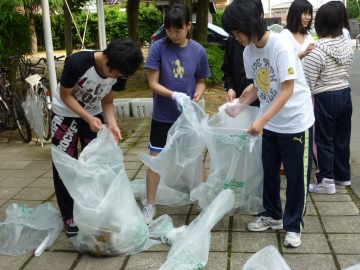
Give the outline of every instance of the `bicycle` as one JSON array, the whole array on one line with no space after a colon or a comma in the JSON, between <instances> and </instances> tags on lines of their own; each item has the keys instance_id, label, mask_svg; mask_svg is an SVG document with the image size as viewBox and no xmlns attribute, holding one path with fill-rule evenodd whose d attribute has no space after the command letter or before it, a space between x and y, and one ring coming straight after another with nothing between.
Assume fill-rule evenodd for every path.
<instances>
[{"instance_id":1,"label":"bicycle","mask_svg":"<svg viewBox=\"0 0 360 270\"><path fill-rule=\"evenodd\" d=\"M44 82L47 78L46 74L41 74L39 78L38 77L32 86L28 81L24 80L28 85L28 92L34 99L39 97L42 101L43 123L43 137L45 140L49 140L51 136L51 93L47 86L46 86ZM47 58L41 58L35 63L30 64L26 63L22 63L22 67L30 67L34 71L35 71L40 62L43 61L47 69ZM62 61L60 60L66 56L64 55L58 57L54 56L54 61ZM37 75L37 73L33 74L31 70L29 77L28 75L27 79L32 75ZM20 65L20 73L25 74L22 70L22 68ZM18 58L19 60L19 56L15 56Z\"/></svg>"},{"instance_id":2,"label":"bicycle","mask_svg":"<svg viewBox=\"0 0 360 270\"><path fill-rule=\"evenodd\" d=\"M11 130L8 142L10 141L12 134L15 129L19 130L20 135L24 141L24 142L29 143L32 138L32 134L30 125L25 116L25 113L21 103L20 99L16 93L11 92L10 88L10 84L7 79L6 75L11 72L8 67L0 66L0 128L0 132Z\"/></svg>"},{"instance_id":3,"label":"bicycle","mask_svg":"<svg viewBox=\"0 0 360 270\"><path fill-rule=\"evenodd\" d=\"M11 67L12 70L16 70L16 81L20 81L24 83L25 83L25 79L30 76L35 74L39 74L45 78L42 79L46 80L47 78L46 74L48 68L47 59L43 57L39 58L37 62L33 63L30 59L20 55L19 55L8 57L15 60L15 66ZM63 55L59 56L54 56L54 61L62 61L65 56L66 55Z\"/></svg>"}]
</instances>

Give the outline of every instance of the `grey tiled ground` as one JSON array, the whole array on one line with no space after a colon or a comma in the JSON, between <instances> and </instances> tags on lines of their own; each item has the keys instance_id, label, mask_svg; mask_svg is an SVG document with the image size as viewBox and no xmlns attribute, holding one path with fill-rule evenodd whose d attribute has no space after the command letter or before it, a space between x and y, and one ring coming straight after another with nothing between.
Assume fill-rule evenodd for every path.
<instances>
[{"instance_id":1,"label":"grey tiled ground","mask_svg":"<svg viewBox=\"0 0 360 270\"><path fill-rule=\"evenodd\" d=\"M302 245L295 249L290 249L283 246L285 231L270 231L259 233L250 232L246 230L246 224L254 220L254 216L240 215L232 217L224 216L213 229L208 262L205 269L223 270L240 270L250 256L260 249L269 245L274 245L284 257L291 269L342 269L360 263L360 230L359 199L353 193L351 188L337 187L337 193L333 195L310 194L308 198L307 213L304 218L305 224L305 229L302 234ZM8 133L1 133L0 138L0 221L5 220L5 210L12 203L21 203L33 207L47 201L57 208L56 198L52 181L50 143L46 142L43 148L36 146L34 141L28 144L22 143L18 135L14 135L9 144L6 143ZM39 257L28 254L16 257L0 255L0 269L119 269L124 270L135 269L158 269L165 261L170 247L166 245L157 245L142 253L124 257L98 258L76 252L63 231L54 244ZM129 126L131 131L120 145L124 153L125 167L130 180L145 178L147 168L137 157L137 153L149 153L146 147L149 136L150 119L129 119L121 119L121 126ZM175 207L157 206L158 215L167 214L171 216L176 227L192 222L199 213L195 205L188 205ZM281 194L283 206L286 200L285 194L286 180L283 178ZM207 169L210 165L208 156L204 162Z\"/></svg>"}]
</instances>

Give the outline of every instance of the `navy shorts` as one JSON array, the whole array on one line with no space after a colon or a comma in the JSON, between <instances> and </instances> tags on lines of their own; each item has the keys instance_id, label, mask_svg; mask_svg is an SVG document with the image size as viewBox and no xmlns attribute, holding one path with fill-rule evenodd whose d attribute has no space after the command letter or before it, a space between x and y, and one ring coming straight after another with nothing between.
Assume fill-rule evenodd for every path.
<instances>
[{"instance_id":1,"label":"navy shorts","mask_svg":"<svg viewBox=\"0 0 360 270\"><path fill-rule=\"evenodd\" d=\"M150 141L148 147L151 151L157 152L161 152L164 147L165 147L167 136L169 130L173 124L174 123L157 122L159 121L153 120L152 121L151 126L150 137Z\"/></svg>"}]
</instances>

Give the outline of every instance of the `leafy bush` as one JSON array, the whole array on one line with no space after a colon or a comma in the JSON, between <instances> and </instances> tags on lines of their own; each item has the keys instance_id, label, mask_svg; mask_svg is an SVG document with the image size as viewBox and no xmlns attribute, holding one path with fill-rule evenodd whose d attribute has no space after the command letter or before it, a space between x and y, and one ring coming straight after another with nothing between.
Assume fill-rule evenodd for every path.
<instances>
[{"instance_id":1,"label":"leafy bush","mask_svg":"<svg viewBox=\"0 0 360 270\"><path fill-rule=\"evenodd\" d=\"M359 8L359 4L357 0L348 0L347 3L346 9L347 9L348 18L356 18L358 17L360 13Z\"/></svg>"},{"instance_id":2,"label":"leafy bush","mask_svg":"<svg viewBox=\"0 0 360 270\"><path fill-rule=\"evenodd\" d=\"M221 10L217 9L216 14L214 14L212 15L213 21L212 23L220 27L222 27L221 20L222 20L222 16L224 12L224 10Z\"/></svg>"},{"instance_id":3,"label":"leafy bush","mask_svg":"<svg viewBox=\"0 0 360 270\"><path fill-rule=\"evenodd\" d=\"M208 59L211 75L211 77L206 79L206 84L209 85L213 84L217 84L221 82L223 75L223 71L222 73L221 67L223 63L224 55L224 51L220 49L217 45L205 43L201 43L201 45L205 48Z\"/></svg>"},{"instance_id":4,"label":"leafy bush","mask_svg":"<svg viewBox=\"0 0 360 270\"><path fill-rule=\"evenodd\" d=\"M4 61L8 56L15 55L25 55L31 53L31 34L29 26L29 22L26 17L15 10L16 1L10 0L4 0L0 2L0 57L3 63L9 65Z\"/></svg>"},{"instance_id":5,"label":"leafy bush","mask_svg":"<svg viewBox=\"0 0 360 270\"><path fill-rule=\"evenodd\" d=\"M122 12L117 8L111 8L107 6L104 6L104 12L106 35L106 39L110 41L116 38L128 38L127 19L126 12ZM155 6L151 5L149 7L144 3L140 3L139 16L139 25L140 33L139 33L141 42L149 41L151 36L162 24L162 14ZM54 47L58 49L62 49L65 47L64 26L64 19L62 14L51 16L51 23ZM86 47L98 48L98 22L97 13L89 13L86 28L85 42ZM37 15L35 23L39 49L44 49L44 41L42 19L41 15ZM82 38L84 32L86 19L87 15L86 12L80 12L78 13L73 13L73 16L81 36ZM81 42L73 22L72 24L72 34L74 47L81 47Z\"/></svg>"}]
</instances>

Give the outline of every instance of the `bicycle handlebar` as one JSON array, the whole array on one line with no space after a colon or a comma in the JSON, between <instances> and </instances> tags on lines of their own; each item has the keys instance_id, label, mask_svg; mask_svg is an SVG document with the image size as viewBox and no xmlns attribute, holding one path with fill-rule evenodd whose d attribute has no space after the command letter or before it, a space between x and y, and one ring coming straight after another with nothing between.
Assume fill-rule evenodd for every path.
<instances>
[{"instance_id":1,"label":"bicycle handlebar","mask_svg":"<svg viewBox=\"0 0 360 270\"><path fill-rule=\"evenodd\" d=\"M21 62L23 64L27 66L34 67L40 64L41 61L43 61L46 66L47 64L47 59L43 57L39 58L39 59L36 63L26 62L24 61L23 57L19 55L14 55L16 56L10 56L7 58L12 59L14 60L10 62L12 63L15 59L19 59ZM63 55L59 56L54 56L54 61L62 61L62 58L66 57L64 56L66 55Z\"/></svg>"}]
</instances>

